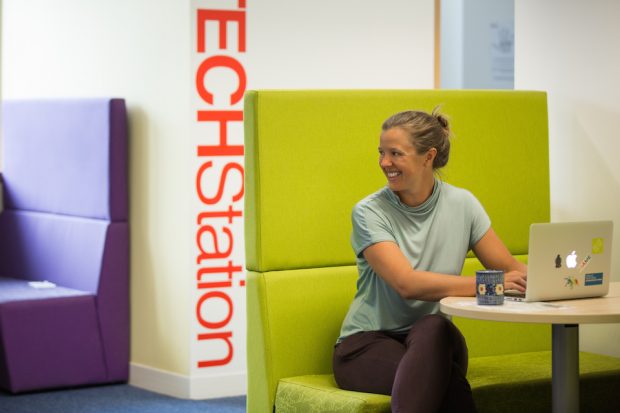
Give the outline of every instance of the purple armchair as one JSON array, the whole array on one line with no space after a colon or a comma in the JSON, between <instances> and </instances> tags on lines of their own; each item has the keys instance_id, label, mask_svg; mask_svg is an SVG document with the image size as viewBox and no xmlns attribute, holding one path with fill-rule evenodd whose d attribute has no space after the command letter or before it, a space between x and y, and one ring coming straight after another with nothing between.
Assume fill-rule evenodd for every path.
<instances>
[{"instance_id":1,"label":"purple armchair","mask_svg":"<svg viewBox=\"0 0 620 413\"><path fill-rule=\"evenodd\" d=\"M3 102L2 125L3 130L2 163L4 209L0 214L0 388L14 393L51 388L126 381L128 377L129 353L129 248L127 162L127 128L125 102L121 99L77 99L73 100L19 100Z\"/></svg>"}]
</instances>

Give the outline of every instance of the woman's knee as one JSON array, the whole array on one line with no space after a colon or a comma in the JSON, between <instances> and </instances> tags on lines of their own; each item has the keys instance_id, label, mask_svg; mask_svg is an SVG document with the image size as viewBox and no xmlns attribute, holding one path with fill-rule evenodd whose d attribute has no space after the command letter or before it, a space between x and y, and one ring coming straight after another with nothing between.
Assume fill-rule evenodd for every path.
<instances>
[{"instance_id":1,"label":"woman's knee","mask_svg":"<svg viewBox=\"0 0 620 413\"><path fill-rule=\"evenodd\" d=\"M426 340L430 340L433 345L440 346L447 346L453 350L455 358L459 364L466 363L467 355L467 348L464 337L460 331L450 320L443 316L436 314L425 316L415 323L407 339L409 344L420 335Z\"/></svg>"},{"instance_id":2,"label":"woman's knee","mask_svg":"<svg viewBox=\"0 0 620 413\"><path fill-rule=\"evenodd\" d=\"M430 315L426 315L415 323L412 329L412 333L414 334L419 331L423 331L426 336L431 336L441 340L450 340L455 333L456 328L451 321L443 316L436 314L432 314Z\"/></svg>"},{"instance_id":3,"label":"woman's knee","mask_svg":"<svg viewBox=\"0 0 620 413\"><path fill-rule=\"evenodd\" d=\"M350 390L384 394L390 394L398 365L405 351L404 345L381 332L364 332L348 337L336 347L333 357L333 370L335 379L339 387L346 390Z\"/></svg>"},{"instance_id":4,"label":"woman's knee","mask_svg":"<svg viewBox=\"0 0 620 413\"><path fill-rule=\"evenodd\" d=\"M440 340L448 345L449 348L452 352L452 357L455 362L461 369L464 374L467 372L468 366L468 350L465 339L460 330L456 327L452 321L440 315L435 314L427 316L432 319L428 321L431 325L430 334L434 334L437 340Z\"/></svg>"}]
</instances>

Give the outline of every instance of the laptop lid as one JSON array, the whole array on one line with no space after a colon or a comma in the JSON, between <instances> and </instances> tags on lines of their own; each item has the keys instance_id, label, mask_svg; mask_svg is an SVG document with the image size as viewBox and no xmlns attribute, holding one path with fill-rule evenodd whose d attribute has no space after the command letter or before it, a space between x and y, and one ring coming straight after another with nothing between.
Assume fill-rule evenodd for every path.
<instances>
[{"instance_id":1,"label":"laptop lid","mask_svg":"<svg viewBox=\"0 0 620 413\"><path fill-rule=\"evenodd\" d=\"M613 221L592 221L590 222L576 222L532 224L530 228L528 262L528 277L525 301L544 301L603 296L607 294L609 289L612 251Z\"/></svg>"}]
</instances>

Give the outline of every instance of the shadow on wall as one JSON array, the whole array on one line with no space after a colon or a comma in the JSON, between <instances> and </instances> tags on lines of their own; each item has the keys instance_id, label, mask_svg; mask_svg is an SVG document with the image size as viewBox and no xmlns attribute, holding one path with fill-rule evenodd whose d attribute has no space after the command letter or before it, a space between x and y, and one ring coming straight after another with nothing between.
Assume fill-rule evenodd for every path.
<instances>
[{"instance_id":1,"label":"shadow on wall","mask_svg":"<svg viewBox=\"0 0 620 413\"><path fill-rule=\"evenodd\" d=\"M151 133L151 124L146 113L142 108L135 106L128 106L129 163L129 190L131 194L130 215L132 226L130 271L131 335L130 363L134 361L142 354L137 354L137 347L141 349L138 337L140 329L151 331L156 329L158 325L148 325L149 320L154 321L159 319L158 311L160 310L156 304L157 291L155 289L153 259L149 229L153 223L152 210L148 205L154 191L150 186L155 180L148 177L154 169L153 160L149 148L153 147L150 141ZM157 347L157 342L151 342L150 347ZM158 332L158 336L165 333Z\"/></svg>"},{"instance_id":2,"label":"shadow on wall","mask_svg":"<svg viewBox=\"0 0 620 413\"><path fill-rule=\"evenodd\" d=\"M603 162L608 174L615 180L615 186L620 189L620 163L618 163L617 156L620 151L620 140L618 140L617 135L620 130L620 114L598 104L594 103L578 102L575 106L575 111L577 115L576 121L581 128Z\"/></svg>"},{"instance_id":3,"label":"shadow on wall","mask_svg":"<svg viewBox=\"0 0 620 413\"><path fill-rule=\"evenodd\" d=\"M620 128L620 116L599 105L582 102L571 102L564 96L561 102L557 101L549 108L555 107L555 113L550 113L550 118L555 115L565 120L556 124L558 128L550 133L550 144L552 219L557 220L592 219L615 219L620 223L620 211L614 206L618 202L603 202L603 193L606 200L620 200L620 165L615 158L620 151L620 143L615 136Z\"/></svg>"},{"instance_id":4,"label":"shadow on wall","mask_svg":"<svg viewBox=\"0 0 620 413\"><path fill-rule=\"evenodd\" d=\"M617 139L617 132L620 128L620 118L618 114L598 104L582 101L571 101L565 95L549 104L550 112L550 120L554 117L561 118L563 122L549 122L557 128L550 132L550 180L552 221L592 220L611 219L616 223L614 230L614 238L620 242L620 212L617 206L620 201L620 165L615 158L620 151L620 143ZM620 260L614 260L612 267L613 281L620 281ZM617 254L620 250L620 243L616 242L613 247Z\"/></svg>"}]
</instances>

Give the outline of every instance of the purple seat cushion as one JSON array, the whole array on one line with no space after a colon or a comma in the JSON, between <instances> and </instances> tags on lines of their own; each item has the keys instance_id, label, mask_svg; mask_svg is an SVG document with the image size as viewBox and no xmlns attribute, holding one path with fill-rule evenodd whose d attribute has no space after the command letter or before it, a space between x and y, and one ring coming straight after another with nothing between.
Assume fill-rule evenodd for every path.
<instances>
[{"instance_id":1,"label":"purple seat cushion","mask_svg":"<svg viewBox=\"0 0 620 413\"><path fill-rule=\"evenodd\" d=\"M14 301L37 300L53 298L63 298L77 296L89 295L89 293L82 291L56 286L52 288L35 288L27 281L3 277L0 277L0 304Z\"/></svg>"},{"instance_id":2,"label":"purple seat cushion","mask_svg":"<svg viewBox=\"0 0 620 413\"><path fill-rule=\"evenodd\" d=\"M127 153L126 116L124 101L119 99L81 99L77 100L10 100L3 102L3 165L5 209L17 209L113 220L127 220Z\"/></svg>"},{"instance_id":3,"label":"purple seat cushion","mask_svg":"<svg viewBox=\"0 0 620 413\"><path fill-rule=\"evenodd\" d=\"M107 221L33 212L6 210L0 214L0 251L2 255L0 262L0 276L31 281L47 280L63 287L96 294L99 285L106 235L110 223Z\"/></svg>"},{"instance_id":4,"label":"purple seat cushion","mask_svg":"<svg viewBox=\"0 0 620 413\"><path fill-rule=\"evenodd\" d=\"M95 299L91 294L73 297L55 298L0 303L0 387L16 392L68 386L102 383L107 380L106 366L97 319Z\"/></svg>"}]
</instances>

